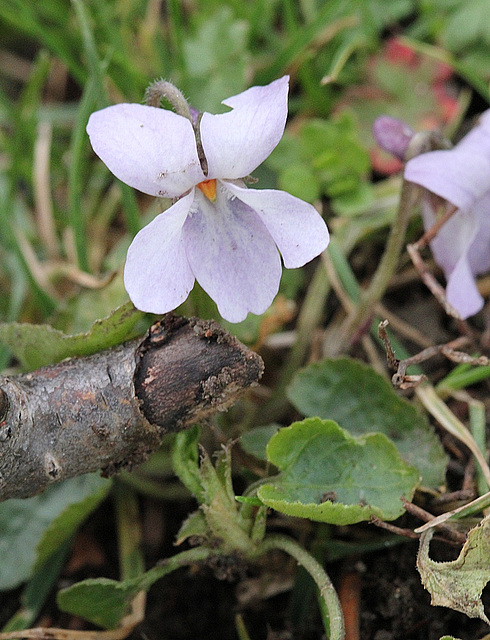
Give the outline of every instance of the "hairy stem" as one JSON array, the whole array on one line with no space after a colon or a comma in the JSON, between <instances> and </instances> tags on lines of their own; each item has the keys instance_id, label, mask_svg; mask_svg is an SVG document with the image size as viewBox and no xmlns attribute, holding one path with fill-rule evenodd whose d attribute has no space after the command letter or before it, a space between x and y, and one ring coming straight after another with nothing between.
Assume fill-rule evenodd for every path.
<instances>
[{"instance_id":1,"label":"hairy stem","mask_svg":"<svg viewBox=\"0 0 490 640\"><path fill-rule=\"evenodd\" d=\"M257 549L257 555L262 555L266 552L273 549L280 549L295 559L311 576L318 587L320 599L326 605L321 607L323 616L323 621L328 640L343 640L345 637L343 616L340 604L335 590L327 574L315 558L311 555L293 539L279 534L275 534L266 537Z\"/></svg>"}]
</instances>

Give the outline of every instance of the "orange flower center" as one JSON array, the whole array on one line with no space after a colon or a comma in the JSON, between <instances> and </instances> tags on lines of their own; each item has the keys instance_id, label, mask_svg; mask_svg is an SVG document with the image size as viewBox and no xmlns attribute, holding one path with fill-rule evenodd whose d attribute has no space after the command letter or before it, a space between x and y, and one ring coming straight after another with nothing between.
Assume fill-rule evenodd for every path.
<instances>
[{"instance_id":1,"label":"orange flower center","mask_svg":"<svg viewBox=\"0 0 490 640\"><path fill-rule=\"evenodd\" d=\"M206 180L196 185L210 201L215 202L216 200L216 179Z\"/></svg>"}]
</instances>

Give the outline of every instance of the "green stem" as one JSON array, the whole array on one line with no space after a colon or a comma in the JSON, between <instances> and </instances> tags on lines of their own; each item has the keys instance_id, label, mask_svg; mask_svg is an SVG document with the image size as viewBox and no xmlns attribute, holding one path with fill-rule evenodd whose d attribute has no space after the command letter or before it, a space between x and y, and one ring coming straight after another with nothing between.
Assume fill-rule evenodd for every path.
<instances>
[{"instance_id":1,"label":"green stem","mask_svg":"<svg viewBox=\"0 0 490 640\"><path fill-rule=\"evenodd\" d=\"M139 508L136 493L128 486L118 481L115 485L115 502L119 551L119 560L121 576L122 581L140 577L144 571L144 561L140 546L142 537L139 515Z\"/></svg>"},{"instance_id":2,"label":"green stem","mask_svg":"<svg viewBox=\"0 0 490 640\"><path fill-rule=\"evenodd\" d=\"M247 630L241 614L236 614L235 619L235 626L239 640L251 640L250 636Z\"/></svg>"},{"instance_id":3,"label":"green stem","mask_svg":"<svg viewBox=\"0 0 490 640\"><path fill-rule=\"evenodd\" d=\"M349 317L347 322L343 329L342 335L339 346L339 350L343 350L347 345L352 337L358 334L359 330L369 321L373 314L375 305L381 300L398 265L400 256L403 249L407 226L413 209L419 196L419 188L412 183L404 181L402 186L399 205L396 217L390 231L384 253L368 288L362 295L353 315Z\"/></svg>"},{"instance_id":4,"label":"green stem","mask_svg":"<svg viewBox=\"0 0 490 640\"><path fill-rule=\"evenodd\" d=\"M175 66L179 71L183 79L186 77L187 73L184 50L185 31L182 12L183 13L182 3L178 0L170 0L167 4L169 16L169 34Z\"/></svg>"},{"instance_id":5,"label":"green stem","mask_svg":"<svg viewBox=\"0 0 490 640\"><path fill-rule=\"evenodd\" d=\"M267 536L257 548L257 555L260 556L272 549L279 549L291 556L309 573L318 587L320 599L326 605L321 607L322 611L323 622L326 634L328 640L343 640L345 636L343 617L340 603L334 588L327 574L315 558L311 555L293 539L282 535L279 534Z\"/></svg>"},{"instance_id":6,"label":"green stem","mask_svg":"<svg viewBox=\"0 0 490 640\"><path fill-rule=\"evenodd\" d=\"M470 429L476 444L484 456L486 451L486 417L485 406L483 402L471 398L469 402L469 409ZM486 494L489 490L489 485L484 473L479 466L477 469L477 482L479 495Z\"/></svg>"},{"instance_id":7,"label":"green stem","mask_svg":"<svg viewBox=\"0 0 490 640\"><path fill-rule=\"evenodd\" d=\"M142 575L140 579L135 580L137 590L147 590L158 580L178 569L192 564L205 562L210 558L218 556L220 552L216 549L211 549L207 547L200 546L181 552L165 560Z\"/></svg>"},{"instance_id":8,"label":"green stem","mask_svg":"<svg viewBox=\"0 0 490 640\"><path fill-rule=\"evenodd\" d=\"M175 110L176 113L184 117L193 123L193 121L189 105L181 91L171 83L162 79L159 79L150 84L145 93L145 103L150 106L159 107L162 98L166 99L172 106Z\"/></svg>"}]
</instances>

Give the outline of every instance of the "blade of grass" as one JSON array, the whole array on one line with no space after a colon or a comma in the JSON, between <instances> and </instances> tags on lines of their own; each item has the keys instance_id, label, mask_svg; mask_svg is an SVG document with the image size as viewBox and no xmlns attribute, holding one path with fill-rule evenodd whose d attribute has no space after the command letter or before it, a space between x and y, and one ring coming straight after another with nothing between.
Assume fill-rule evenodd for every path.
<instances>
[{"instance_id":1,"label":"blade of grass","mask_svg":"<svg viewBox=\"0 0 490 640\"><path fill-rule=\"evenodd\" d=\"M74 234L78 265L81 270L88 272L89 268L87 245L87 236L85 219L83 208L84 173L83 169L84 159L84 154L88 141L85 131L89 116L94 109L97 102L98 91L97 82L91 77L86 85L80 102L76 120L71 139L70 150L70 163L68 181L68 218Z\"/></svg>"},{"instance_id":2,"label":"blade of grass","mask_svg":"<svg viewBox=\"0 0 490 640\"><path fill-rule=\"evenodd\" d=\"M470 397L469 400L469 408L470 430L478 447L482 452L486 452L486 415L485 406L483 402L474 399ZM479 467L477 470L477 482L479 495L482 495L488 492L490 488L488 481L483 472Z\"/></svg>"},{"instance_id":3,"label":"blade of grass","mask_svg":"<svg viewBox=\"0 0 490 640\"><path fill-rule=\"evenodd\" d=\"M483 97L487 102L490 101L490 92L487 80L477 75L472 68L459 60L449 52L439 47L404 36L399 38L400 42L408 46L417 52L424 54L453 68L455 72L459 75Z\"/></svg>"},{"instance_id":4,"label":"blade of grass","mask_svg":"<svg viewBox=\"0 0 490 640\"><path fill-rule=\"evenodd\" d=\"M97 52L94 35L90 25L89 17L83 0L71 0L81 31L84 52L87 60L89 75L93 85L94 99L97 107L102 107L107 105L107 96L104 83L103 66L99 59Z\"/></svg>"},{"instance_id":5,"label":"blade of grass","mask_svg":"<svg viewBox=\"0 0 490 640\"><path fill-rule=\"evenodd\" d=\"M130 234L134 236L138 233L142 226L140 217L140 213L137 201L135 190L124 183L120 183L123 207L123 211L125 216L127 228Z\"/></svg>"},{"instance_id":6,"label":"blade of grass","mask_svg":"<svg viewBox=\"0 0 490 640\"><path fill-rule=\"evenodd\" d=\"M437 384L436 389L439 395L443 395L448 394L452 391L462 389L482 381L490 377L490 366L484 366L474 367L468 364L461 364L454 369L444 378Z\"/></svg>"},{"instance_id":7,"label":"blade of grass","mask_svg":"<svg viewBox=\"0 0 490 640\"><path fill-rule=\"evenodd\" d=\"M169 18L169 33L171 41L171 50L173 54L173 65L182 77L183 84L185 84L186 72L186 68L184 52L184 41L185 35L182 12L182 3L178 0L169 0L168 4Z\"/></svg>"},{"instance_id":8,"label":"blade of grass","mask_svg":"<svg viewBox=\"0 0 490 640\"><path fill-rule=\"evenodd\" d=\"M77 56L79 45L78 34L71 34L67 39L67 25L69 21L66 3L40 2L26 2L22 0L1 0L0 5L0 18L19 31L42 45L63 61L76 81L82 86L86 79L86 72Z\"/></svg>"},{"instance_id":9,"label":"blade of grass","mask_svg":"<svg viewBox=\"0 0 490 640\"><path fill-rule=\"evenodd\" d=\"M353 8L352 0L331 0L322 5L313 20L302 28L297 30L296 34L292 38L287 40L285 45L282 50L275 56L274 61L266 70L263 70L257 74L254 80L254 84L265 84L282 75L305 51L312 42L325 28L325 26L330 24L337 19L350 13Z\"/></svg>"}]
</instances>

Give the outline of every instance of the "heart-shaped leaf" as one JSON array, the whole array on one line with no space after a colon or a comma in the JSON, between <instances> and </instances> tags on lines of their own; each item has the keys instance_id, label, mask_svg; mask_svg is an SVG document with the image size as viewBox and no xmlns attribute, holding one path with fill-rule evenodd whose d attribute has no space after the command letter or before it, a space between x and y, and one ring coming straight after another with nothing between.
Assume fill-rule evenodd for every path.
<instances>
[{"instance_id":1,"label":"heart-shaped leaf","mask_svg":"<svg viewBox=\"0 0 490 640\"><path fill-rule=\"evenodd\" d=\"M438 487L444 482L447 459L440 441L423 415L411 404L397 395L388 381L362 362L347 358L326 360L310 365L296 375L288 390L288 397L297 409L305 415L334 420L355 436L380 431L393 441L404 460L418 469L422 477L422 484L429 487Z\"/></svg>"},{"instance_id":2,"label":"heart-shaped leaf","mask_svg":"<svg viewBox=\"0 0 490 640\"><path fill-rule=\"evenodd\" d=\"M341 428L334 421L309 418L282 429L272 437L267 448L268 459L282 472L258 490L258 496L264 504L286 514L339 525L352 524L375 516L385 520L392 520L400 516L404 510L401 497L410 501L419 481L419 472L404 462L389 439L382 434L370 434L355 438Z\"/></svg>"}]
</instances>

